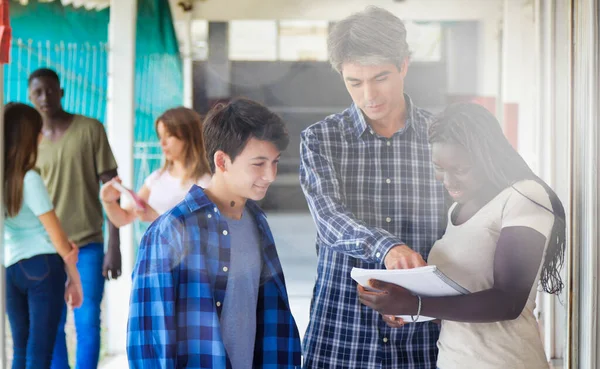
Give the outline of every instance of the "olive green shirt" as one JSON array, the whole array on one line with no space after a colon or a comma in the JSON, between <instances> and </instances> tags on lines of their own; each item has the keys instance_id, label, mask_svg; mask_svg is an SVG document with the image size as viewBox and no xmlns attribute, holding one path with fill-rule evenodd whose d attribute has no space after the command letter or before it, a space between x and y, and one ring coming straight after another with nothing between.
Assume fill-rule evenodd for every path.
<instances>
[{"instance_id":1,"label":"olive green shirt","mask_svg":"<svg viewBox=\"0 0 600 369\"><path fill-rule=\"evenodd\" d=\"M110 147L103 125L97 120L75 114L73 121L59 140L54 142L44 138L40 144L36 166L40 173L47 188L62 226L69 238L79 246L103 241L103 212L99 197L100 182L99 175L107 171L116 169L117 165Z\"/></svg>"}]
</instances>

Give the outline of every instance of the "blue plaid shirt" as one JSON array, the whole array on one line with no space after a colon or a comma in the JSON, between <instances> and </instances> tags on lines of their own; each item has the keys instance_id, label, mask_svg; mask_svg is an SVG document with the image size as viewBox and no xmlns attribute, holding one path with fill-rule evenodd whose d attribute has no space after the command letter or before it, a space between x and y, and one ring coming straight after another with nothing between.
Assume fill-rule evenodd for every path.
<instances>
[{"instance_id":1,"label":"blue plaid shirt","mask_svg":"<svg viewBox=\"0 0 600 369\"><path fill-rule=\"evenodd\" d=\"M127 349L130 368L184 368L193 369L200 368L223 369L231 367L222 339L219 320L225 296L230 262L230 238L226 221L215 206L198 186L194 186L182 202L155 221L143 236L133 274L133 285L130 306ZM253 368L274 369L300 367L301 353L299 334L289 306L284 277L270 230L265 215L257 205L248 200L247 208L255 218L261 236L263 265L257 306L247 306L257 311L257 327ZM209 255L219 255L215 259Z\"/></svg>"},{"instance_id":2,"label":"blue plaid shirt","mask_svg":"<svg viewBox=\"0 0 600 369\"><path fill-rule=\"evenodd\" d=\"M377 312L363 305L358 301L355 282L350 277L351 268L383 269L386 253L395 245L406 244L426 259L434 242L442 236L445 226L445 203L443 186L435 180L427 137L427 124L431 114L415 107L405 94L407 112L406 126L388 139L378 135L367 124L360 109L354 105L339 114L333 115L309 127L302 133L300 177L302 187L317 227L317 248L318 258L317 279L310 311L310 322L304 339L304 359L306 368L370 369L375 368L416 369L435 368L439 327L433 322L411 324L395 330L388 327Z\"/></svg>"}]
</instances>

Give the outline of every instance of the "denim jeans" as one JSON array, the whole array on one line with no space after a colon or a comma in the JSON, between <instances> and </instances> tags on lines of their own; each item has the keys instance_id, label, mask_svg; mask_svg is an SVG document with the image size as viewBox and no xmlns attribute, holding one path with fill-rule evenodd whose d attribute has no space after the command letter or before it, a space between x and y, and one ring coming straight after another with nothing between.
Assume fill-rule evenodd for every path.
<instances>
[{"instance_id":1,"label":"denim jeans","mask_svg":"<svg viewBox=\"0 0 600 369\"><path fill-rule=\"evenodd\" d=\"M28 259L22 260L6 269L6 308L12 333L13 345L13 369L49 368L51 362L56 333L63 307L66 276L63 262L60 256L56 254L42 254Z\"/></svg>"},{"instance_id":2,"label":"denim jeans","mask_svg":"<svg viewBox=\"0 0 600 369\"><path fill-rule=\"evenodd\" d=\"M102 274L102 269L104 257L104 248L102 243L93 243L80 247L77 267L80 274L84 298L82 306L74 310L75 327L77 336L76 369L96 369L98 365L100 349L100 306L103 294L105 280ZM69 369L67 346L64 327L66 320L67 308L64 304L56 340L52 362L52 369Z\"/></svg>"}]
</instances>

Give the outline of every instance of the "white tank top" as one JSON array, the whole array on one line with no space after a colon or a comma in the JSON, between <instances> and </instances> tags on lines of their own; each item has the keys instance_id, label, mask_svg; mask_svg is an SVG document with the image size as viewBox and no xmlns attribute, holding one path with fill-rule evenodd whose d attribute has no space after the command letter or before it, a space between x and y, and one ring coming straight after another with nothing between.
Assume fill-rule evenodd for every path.
<instances>
[{"instance_id":1,"label":"white tank top","mask_svg":"<svg viewBox=\"0 0 600 369\"><path fill-rule=\"evenodd\" d=\"M181 179L173 177L168 171L160 169L150 174L146 179L144 183L150 191L148 203L158 214L162 214L169 210L183 200L194 182L188 182L183 186ZM207 186L211 177L207 174L200 179L196 184L203 188Z\"/></svg>"}]
</instances>

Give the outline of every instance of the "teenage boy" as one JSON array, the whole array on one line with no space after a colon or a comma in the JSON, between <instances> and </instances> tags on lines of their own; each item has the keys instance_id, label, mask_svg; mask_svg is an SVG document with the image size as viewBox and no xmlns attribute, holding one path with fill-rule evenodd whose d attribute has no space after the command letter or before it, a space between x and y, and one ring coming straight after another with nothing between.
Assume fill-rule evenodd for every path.
<instances>
[{"instance_id":1,"label":"teenage boy","mask_svg":"<svg viewBox=\"0 0 600 369\"><path fill-rule=\"evenodd\" d=\"M284 278L271 233L264 213L254 201L263 199L270 184L274 181L281 152L288 146L289 138L282 120L263 106L250 100L240 99L211 109L203 125L206 149L213 174L211 182L205 189L194 186L183 201L152 224L142 239L134 272L128 328L128 360L131 368L249 368L300 368L300 338L289 305Z\"/></svg>"},{"instance_id":2,"label":"teenage boy","mask_svg":"<svg viewBox=\"0 0 600 369\"><path fill-rule=\"evenodd\" d=\"M121 273L121 259L119 229L108 221L108 245L105 253L103 231L104 218L99 197L100 182L105 183L117 176L117 166L103 126L98 120L65 111L61 103L64 94L58 74L54 70L43 68L30 73L28 84L28 92L30 100L43 119L43 138L40 143L36 166L48 190L58 217L69 239L79 247L77 267L80 273L84 298L82 306L74 310L74 319L77 336L76 355L76 368L81 369L97 368L99 359L101 338L101 304L106 279L117 279ZM65 332L67 309L66 303L62 311L52 359L51 369L69 369L69 361Z\"/></svg>"}]
</instances>

